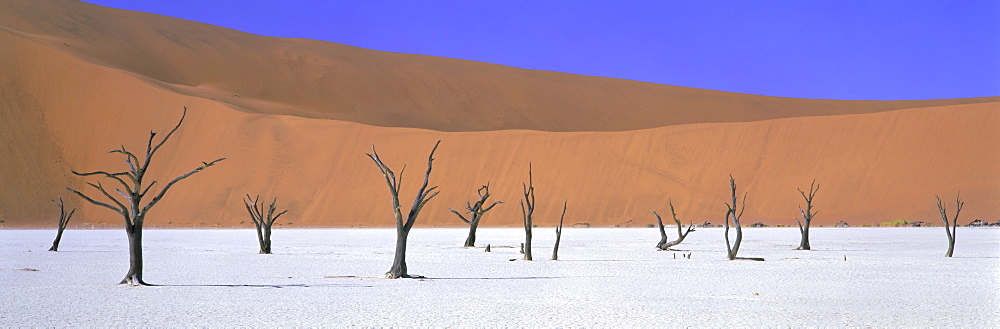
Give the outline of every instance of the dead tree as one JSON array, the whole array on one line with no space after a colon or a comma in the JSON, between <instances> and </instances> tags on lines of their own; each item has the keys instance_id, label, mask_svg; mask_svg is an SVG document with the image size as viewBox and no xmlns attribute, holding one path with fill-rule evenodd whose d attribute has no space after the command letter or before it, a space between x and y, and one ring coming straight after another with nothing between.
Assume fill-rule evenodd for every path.
<instances>
[{"instance_id":1,"label":"dead tree","mask_svg":"<svg viewBox=\"0 0 1000 329\"><path fill-rule=\"evenodd\" d=\"M282 215L289 210L285 210L275 215L276 207L276 198L269 204L266 215L264 212L264 204L259 202L259 195L255 198L251 199L248 193L246 198L243 202L255 225L260 249L260 254L271 254L271 240L272 224Z\"/></svg>"},{"instance_id":2,"label":"dead tree","mask_svg":"<svg viewBox=\"0 0 1000 329\"><path fill-rule=\"evenodd\" d=\"M532 260L531 248L532 232L532 218L535 205L535 199L532 174L532 168L529 162L529 180L527 184L522 183L523 193L524 200L519 200L523 217L523 222L525 230L525 241L522 245L522 253L526 256L522 259L530 261Z\"/></svg>"},{"instance_id":3,"label":"dead tree","mask_svg":"<svg viewBox=\"0 0 1000 329\"><path fill-rule=\"evenodd\" d=\"M937 206L946 230L946 232L948 239L948 249L944 257L952 257L954 249L957 224L957 220L964 205L960 198L960 192L956 198L956 212L950 224L946 211L947 210L940 197L936 196L937 200Z\"/></svg>"},{"instance_id":4,"label":"dead tree","mask_svg":"<svg viewBox=\"0 0 1000 329\"><path fill-rule=\"evenodd\" d=\"M565 214L567 207L568 199L564 203L564 207L561 215L559 225L556 229L556 233L557 237L555 243L552 256L552 260L558 260L558 252L559 246L561 239L561 235L563 228L563 223Z\"/></svg>"},{"instance_id":5,"label":"dead tree","mask_svg":"<svg viewBox=\"0 0 1000 329\"><path fill-rule=\"evenodd\" d=\"M57 231L57 235L54 240L51 247L48 251L57 251L62 235L74 213L76 209L71 210L67 215L65 210L63 201L60 195L57 201L53 200L53 202L59 207L60 211L60 215L58 227Z\"/></svg>"},{"instance_id":6,"label":"dead tree","mask_svg":"<svg viewBox=\"0 0 1000 329\"><path fill-rule=\"evenodd\" d=\"M678 238L672 241L668 241L668 237L665 231L660 215L654 211L653 214L657 218L658 226L661 238L657 245L658 250L669 250L669 248L679 244L683 241L690 232L694 231L694 227L693 223L690 223L686 231L682 231L683 226L677 217L672 201L669 201L672 217L677 226Z\"/></svg>"},{"instance_id":7,"label":"dead tree","mask_svg":"<svg viewBox=\"0 0 1000 329\"><path fill-rule=\"evenodd\" d=\"M438 194L437 186L427 188L430 174L432 170L433 156L440 143L439 139L428 157L428 163L423 184L420 188L405 220L402 215L399 202L399 194L402 177L405 167L405 163L401 170L398 180L393 171L381 161L373 145L371 154L366 154L375 162L386 181L390 191L396 227L397 238L393 265L385 275L388 279L421 277L408 274L405 259L406 246L408 235L414 224L419 213L429 200Z\"/></svg>"},{"instance_id":8,"label":"dead tree","mask_svg":"<svg viewBox=\"0 0 1000 329\"><path fill-rule=\"evenodd\" d=\"M812 219L819 212L812 212L813 207L812 202L814 197L820 186L815 183L815 178L811 184L808 194L800 189L797 189L805 200L807 208L804 211L801 206L798 207L803 218L801 221L797 218L796 219L800 230L801 238L800 244L795 250L811 250L811 247L809 239L809 230Z\"/></svg>"},{"instance_id":9,"label":"dead tree","mask_svg":"<svg viewBox=\"0 0 1000 329\"><path fill-rule=\"evenodd\" d=\"M747 260L764 261L764 258L748 257L737 257L742 239L742 231L739 221L742 216L745 209L746 197L747 193L745 192L743 199L743 203L738 212L736 211L738 199L736 192L737 190L734 178L730 174L731 199L733 204L726 203L727 209L725 225L725 237L727 244L727 255L729 260ZM730 228L730 220L737 231L734 243L730 244L729 232Z\"/></svg>"},{"instance_id":10,"label":"dead tree","mask_svg":"<svg viewBox=\"0 0 1000 329\"><path fill-rule=\"evenodd\" d=\"M491 195L489 188L489 183L476 190L480 200L473 204L467 202L467 212L471 214L471 220L467 219L460 213L451 207L450 211L456 214L461 220L470 225L470 230L467 239L465 240L464 247L474 247L476 238L476 231L483 215L497 205L504 202L497 201L490 205L484 207Z\"/></svg>"},{"instance_id":11,"label":"dead tree","mask_svg":"<svg viewBox=\"0 0 1000 329\"><path fill-rule=\"evenodd\" d=\"M82 173L72 171L77 176L96 176L108 178L120 185L123 189L113 188L125 201L120 201L111 195L101 183L87 183L110 201L113 205L106 202L97 201L81 192L71 188L67 189L93 204L110 209L120 214L123 218L129 243L130 267L125 277L119 284L142 285L148 285L142 278L143 261L142 254L142 232L144 221L151 208L159 202L174 184L225 159L221 158L208 162L202 162L201 166L168 182L151 200L144 205L142 201L150 190L157 182L155 180L146 184L146 178L152 158L156 153L181 125L186 116L187 108L185 107L182 117L174 128L158 143L153 144L156 133L151 131L147 143L147 147L144 159L140 161L138 157L123 147L109 152L122 154L128 167L128 171L112 173L101 171Z\"/></svg>"}]
</instances>

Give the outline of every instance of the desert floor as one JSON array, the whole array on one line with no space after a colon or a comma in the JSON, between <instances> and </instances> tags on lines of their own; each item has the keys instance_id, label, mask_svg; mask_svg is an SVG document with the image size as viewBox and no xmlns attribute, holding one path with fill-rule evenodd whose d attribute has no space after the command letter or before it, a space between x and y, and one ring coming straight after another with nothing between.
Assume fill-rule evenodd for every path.
<instances>
[{"instance_id":1,"label":"desert floor","mask_svg":"<svg viewBox=\"0 0 1000 329\"><path fill-rule=\"evenodd\" d=\"M145 234L145 279L159 286L135 287L116 284L128 269L126 235L120 230L68 230L58 252L47 252L55 230L0 230L0 326L278 326L513 326L517 327L592 326L909 326L999 327L1000 315L1000 228L962 228L957 232L956 258L943 257L947 245L943 228L813 228L812 251L794 251L799 236L795 228L747 228L740 255L766 257L766 262L726 261L722 228L703 228L691 233L678 252L654 250L659 237L655 228L565 228L558 261L549 261L555 236L552 228L535 228L534 261L521 261L517 247L523 238L523 229L480 228L477 248L462 248L467 229L417 228L411 232L407 257L409 271L428 278L390 280L380 278L393 262L394 229L284 229L273 232L274 255L259 255L255 233L250 229L147 230ZM492 253L484 253L485 244L492 244Z\"/></svg>"}]
</instances>

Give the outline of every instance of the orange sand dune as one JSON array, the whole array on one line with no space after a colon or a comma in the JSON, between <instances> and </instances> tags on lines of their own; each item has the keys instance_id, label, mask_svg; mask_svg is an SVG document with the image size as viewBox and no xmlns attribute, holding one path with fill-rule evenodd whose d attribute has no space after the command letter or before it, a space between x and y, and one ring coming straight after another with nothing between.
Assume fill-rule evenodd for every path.
<instances>
[{"instance_id":1,"label":"orange sand dune","mask_svg":"<svg viewBox=\"0 0 1000 329\"><path fill-rule=\"evenodd\" d=\"M349 121L380 126L422 128L443 131L475 131L513 129L552 131L624 131L690 123L754 121L787 117L879 112L896 109L994 101L1000 98L893 102L810 100L758 96L521 69L469 61L374 51L321 41L264 37L186 20L107 8L70 0L17 0L0 2L0 27L86 61L126 71L177 93L217 100L241 111Z\"/></svg>"},{"instance_id":2,"label":"orange sand dune","mask_svg":"<svg viewBox=\"0 0 1000 329\"><path fill-rule=\"evenodd\" d=\"M1000 98L893 102L799 100L728 93L518 69L474 62L372 51L316 41L266 38L182 20L61 1L0 1L0 145L0 226L15 227L53 225L57 209L48 201L60 194L81 211L76 225L118 226L121 220L110 211L81 203L63 187L87 187L68 170L125 170L122 159L106 152L123 144L131 150L141 150L150 129L165 132L176 122L184 105L190 108L188 120L154 162L151 175L161 183L219 156L227 160L178 184L151 213L147 225L202 226L248 226L240 198L245 193L279 197L279 205L290 209L282 226L392 226L387 190L376 168L365 155L373 144L393 169L407 163L402 202L408 207L434 140L442 140L431 181L443 192L427 206L417 226L462 226L448 208L461 208L479 185L490 181L497 199L507 202L486 216L483 225L516 225L521 221L517 201L529 161L535 165L538 225L557 222L560 202L569 199L567 221L604 225L653 223L652 210L666 211L666 198L672 198L683 220L721 222L730 172L750 196L744 221L792 224L801 198L795 190L816 178L823 186L816 199L819 225L845 220L855 225L899 219L938 222L933 194L951 199L959 189L967 202L961 222L979 218L995 220L1000 212ZM308 69L290 67L292 58ZM330 71L326 78L310 75Z\"/></svg>"}]
</instances>

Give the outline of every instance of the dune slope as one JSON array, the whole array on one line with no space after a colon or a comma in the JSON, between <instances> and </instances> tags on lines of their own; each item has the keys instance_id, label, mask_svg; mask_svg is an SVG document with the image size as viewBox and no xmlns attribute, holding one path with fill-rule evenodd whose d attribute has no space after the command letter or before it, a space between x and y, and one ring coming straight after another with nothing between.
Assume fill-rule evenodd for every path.
<instances>
[{"instance_id":1,"label":"dune slope","mask_svg":"<svg viewBox=\"0 0 1000 329\"><path fill-rule=\"evenodd\" d=\"M719 122L744 122L786 117L878 112L897 109L992 101L997 98L923 101L850 101L810 100L757 96L531 70L461 60L383 52L320 41L264 37L181 19L107 8L71 0L16 0L0 2L0 27L100 66L122 70L181 94L217 100L242 111L266 114L287 114L310 118L333 119L381 126L422 128L443 131L478 131L512 129L552 131L623 131L692 123Z\"/></svg>"},{"instance_id":2,"label":"dune slope","mask_svg":"<svg viewBox=\"0 0 1000 329\"><path fill-rule=\"evenodd\" d=\"M161 183L220 156L229 159L180 183L150 214L148 225L201 226L250 225L240 200L245 193L279 197L279 205L290 209L281 226L384 226L393 224L385 185L375 166L363 155L374 146L393 169L408 163L401 203L410 205L432 143L442 140L431 179L443 192L429 203L418 225L463 225L447 208L461 208L479 185L490 182L501 205L484 219L484 225L516 225L521 221L517 201L530 161L535 169L539 226L557 222L560 202L569 199L568 221L605 225L645 225L653 222L652 210L664 211L670 197L683 220L721 222L730 172L749 196L745 221L792 225L800 198L794 188L807 186L814 177L823 187L816 199L819 225L845 220L855 225L900 219L938 222L933 195L951 200L959 189L967 202L961 222L978 218L994 220L1000 212L1000 103L997 98L890 102L801 100L745 95L518 69L466 61L379 52L315 41L267 38L180 20L63 1L0 1L0 6L0 134L0 225L18 227L52 225L57 211L48 200L62 194L71 206L81 207L76 225L120 226L120 217L107 210L83 204L63 187L87 187L68 171L124 170L123 159L107 152L124 144L130 150L142 151L150 129L165 133L177 121L184 106L190 107L188 120L154 162L151 175ZM333 75L309 80L323 66ZM300 58L304 69L290 67L289 58Z\"/></svg>"}]
</instances>

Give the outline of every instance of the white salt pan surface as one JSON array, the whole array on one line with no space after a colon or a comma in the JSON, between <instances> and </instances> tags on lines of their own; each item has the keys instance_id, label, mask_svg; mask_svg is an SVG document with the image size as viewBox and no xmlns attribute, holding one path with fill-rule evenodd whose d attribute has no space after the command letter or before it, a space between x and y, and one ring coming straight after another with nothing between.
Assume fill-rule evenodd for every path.
<instances>
[{"instance_id":1,"label":"white salt pan surface","mask_svg":"<svg viewBox=\"0 0 1000 329\"><path fill-rule=\"evenodd\" d=\"M680 247L684 252L654 251L659 235L655 229L565 228L558 262L549 260L554 237L553 228L536 228L534 262L520 261L517 247L523 238L523 228L480 228L478 245L492 244L493 252L461 247L467 229L428 229L417 227L412 230L407 258L411 274L426 275L428 279L381 279L393 262L394 229L284 229L273 232L274 255L259 255L253 230L147 230L145 234L145 279L160 286L136 287L115 284L125 275L128 264L126 236L121 230L70 230L65 233L59 252L47 252L55 230L0 230L0 326L399 326L472 327L495 326L532 327L579 326L597 327L722 326L903 326L1000 327L1000 230L989 228L959 228L954 258L943 257L947 242L943 228L813 228L812 251L793 251L798 242L797 228L747 228L740 256L766 257L767 262L726 261L722 228L697 229ZM690 251L690 260L680 256Z\"/></svg>"}]
</instances>

